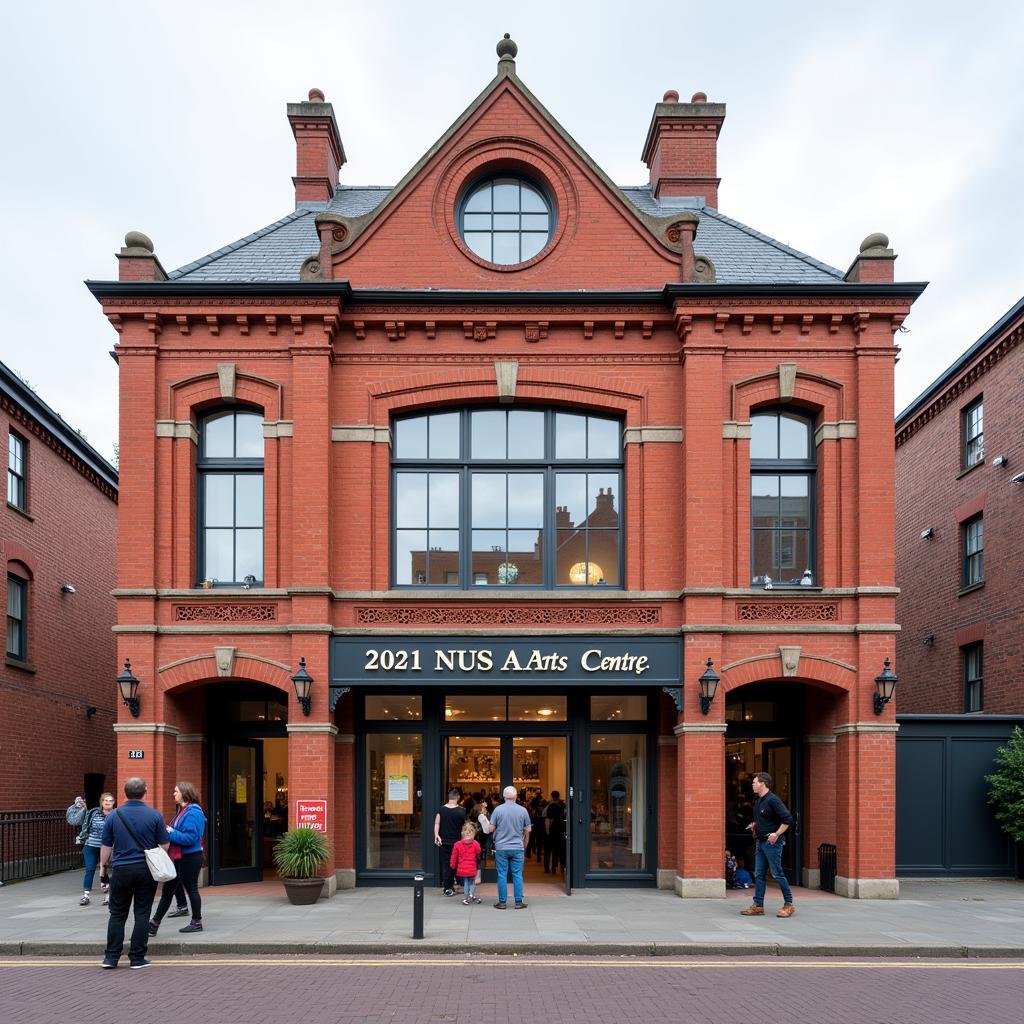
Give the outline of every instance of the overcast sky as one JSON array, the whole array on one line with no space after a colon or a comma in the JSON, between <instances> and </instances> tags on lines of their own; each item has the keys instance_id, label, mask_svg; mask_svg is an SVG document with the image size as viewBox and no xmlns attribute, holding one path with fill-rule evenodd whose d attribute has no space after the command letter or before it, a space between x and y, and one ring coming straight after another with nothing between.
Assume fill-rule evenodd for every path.
<instances>
[{"instance_id":1,"label":"overcast sky","mask_svg":"<svg viewBox=\"0 0 1024 1024\"><path fill-rule=\"evenodd\" d=\"M81 281L116 278L115 253L129 228L149 233L164 266L170 270L277 219L293 209L294 146L284 109L317 85L334 104L349 162L341 173L347 184L394 184L495 74L497 40L507 30L519 45L517 73L554 115L618 184L643 184L648 174L639 157L654 104L671 87L685 99L700 89L729 108L719 150L721 211L844 270L866 234L884 230L898 254L897 279L932 282L907 321L897 373L897 410L908 403L1024 293L1021 192L1024 187L1024 5L997 2L719 3L528 0L369 3L329 0L304 5L256 0L163 3L55 0L7 7L0 84L6 107L0 185L5 243L0 251L3 328L0 356L108 458L117 434L116 367L107 354L116 336Z\"/></svg>"}]
</instances>

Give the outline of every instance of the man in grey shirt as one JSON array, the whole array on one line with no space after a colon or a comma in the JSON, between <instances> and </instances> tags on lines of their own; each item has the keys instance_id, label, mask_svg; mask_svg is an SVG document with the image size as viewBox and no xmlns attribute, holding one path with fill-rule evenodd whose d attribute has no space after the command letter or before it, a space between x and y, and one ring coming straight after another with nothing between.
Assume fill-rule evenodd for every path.
<instances>
[{"instance_id":1,"label":"man in grey shirt","mask_svg":"<svg viewBox=\"0 0 1024 1024\"><path fill-rule=\"evenodd\" d=\"M523 870L526 844L531 830L531 821L526 808L517 803L517 789L513 786L508 786L503 790L504 803L494 809L490 817L490 831L494 836L495 863L497 871L498 902L494 904L495 908L503 910L507 908L507 878L510 868L512 873L515 909L525 909L526 905L523 899Z\"/></svg>"}]
</instances>

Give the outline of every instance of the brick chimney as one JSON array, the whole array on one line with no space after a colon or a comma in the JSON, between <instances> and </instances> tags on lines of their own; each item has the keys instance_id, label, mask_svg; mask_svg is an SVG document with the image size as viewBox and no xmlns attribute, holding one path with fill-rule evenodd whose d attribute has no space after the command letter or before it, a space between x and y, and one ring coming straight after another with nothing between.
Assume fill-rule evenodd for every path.
<instances>
[{"instance_id":1,"label":"brick chimney","mask_svg":"<svg viewBox=\"0 0 1024 1024\"><path fill-rule=\"evenodd\" d=\"M137 231L129 231L125 236L124 245L117 254L119 275L119 281L166 281L167 275L155 254L153 242L144 233Z\"/></svg>"},{"instance_id":2,"label":"brick chimney","mask_svg":"<svg viewBox=\"0 0 1024 1024\"><path fill-rule=\"evenodd\" d=\"M308 101L287 104L287 115L296 143L296 175L294 179L296 204L303 201L327 201L332 197L339 182L339 175L346 158L332 104L327 102L321 89L310 89Z\"/></svg>"},{"instance_id":3,"label":"brick chimney","mask_svg":"<svg viewBox=\"0 0 1024 1024\"><path fill-rule=\"evenodd\" d=\"M656 105L641 157L650 170L650 182L655 196L694 196L703 199L707 206L718 208L717 143L725 117L726 104L708 103L706 95L701 92L695 93L689 103L680 103L678 92L669 89L661 102Z\"/></svg>"}]
</instances>

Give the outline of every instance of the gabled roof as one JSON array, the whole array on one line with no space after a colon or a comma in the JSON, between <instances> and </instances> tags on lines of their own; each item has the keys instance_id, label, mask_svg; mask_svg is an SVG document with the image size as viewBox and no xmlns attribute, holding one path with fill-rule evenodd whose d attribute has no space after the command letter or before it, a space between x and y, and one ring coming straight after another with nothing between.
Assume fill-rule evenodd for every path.
<instances>
[{"instance_id":1,"label":"gabled roof","mask_svg":"<svg viewBox=\"0 0 1024 1024\"><path fill-rule=\"evenodd\" d=\"M329 203L307 203L278 221L169 273L170 280L222 282L298 281L301 262L319 249L319 240L314 220L317 213L329 212L348 217L364 216L377 208L394 189L386 186L340 186ZM620 192L641 212L656 218L672 218L681 210L692 210L701 218L693 248L711 259L715 266L717 284L842 283L844 273L688 197L655 198L649 186L623 186Z\"/></svg>"}]
</instances>

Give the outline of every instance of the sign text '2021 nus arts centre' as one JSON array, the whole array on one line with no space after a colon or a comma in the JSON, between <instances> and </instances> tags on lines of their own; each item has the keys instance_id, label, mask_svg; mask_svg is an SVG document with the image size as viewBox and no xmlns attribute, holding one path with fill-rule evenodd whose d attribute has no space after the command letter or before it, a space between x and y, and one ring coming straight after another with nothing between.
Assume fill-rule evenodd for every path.
<instances>
[{"instance_id":1,"label":"sign text '2021 nus arts centre'","mask_svg":"<svg viewBox=\"0 0 1024 1024\"><path fill-rule=\"evenodd\" d=\"M622 682L644 685L679 685L681 678L681 645L679 637L617 637L595 636L505 638L470 636L425 637L367 635L332 638L331 683L337 685L372 685L379 682L422 685L434 682L485 682L515 685L538 683L585 684Z\"/></svg>"}]
</instances>

